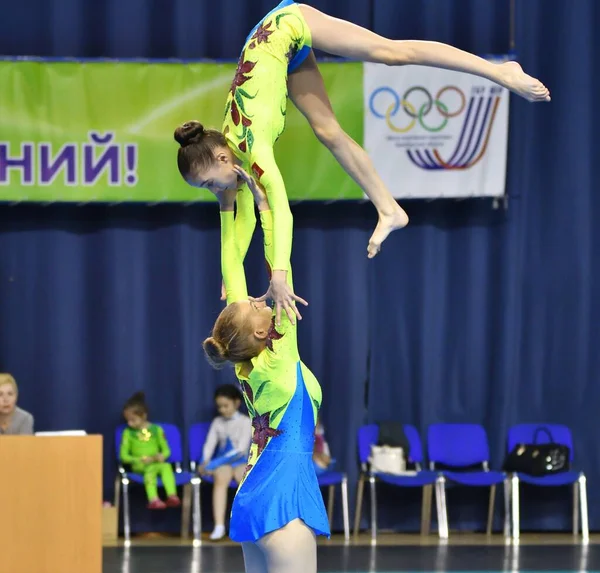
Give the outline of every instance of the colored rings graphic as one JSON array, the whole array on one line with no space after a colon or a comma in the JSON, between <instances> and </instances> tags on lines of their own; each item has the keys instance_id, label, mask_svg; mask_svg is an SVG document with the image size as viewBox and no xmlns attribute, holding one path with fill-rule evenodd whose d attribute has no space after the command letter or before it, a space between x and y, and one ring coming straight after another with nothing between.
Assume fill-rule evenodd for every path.
<instances>
[{"instance_id":1,"label":"colored rings graphic","mask_svg":"<svg viewBox=\"0 0 600 573\"><path fill-rule=\"evenodd\" d=\"M466 106L466 98L464 92L455 86L449 85L440 89L434 98L427 89L421 86L414 86L408 89L401 98L392 88L386 86L378 88L372 93L369 103L370 111L378 118L385 119L390 130L396 133L406 133L414 127L417 121L426 130L430 132L439 132L448 124L448 119L460 115ZM448 105L441 101L443 96L449 92L454 92L460 97L460 103L458 108L450 111ZM375 105L376 97L383 94L388 94L393 98L383 114L376 110ZM436 126L427 125L423 119L428 115L434 106L443 118L442 122ZM391 119L399 112L400 106L410 119L405 126L396 125ZM425 96L426 100L418 109L409 101L409 97L416 93L421 93Z\"/></svg>"}]
</instances>

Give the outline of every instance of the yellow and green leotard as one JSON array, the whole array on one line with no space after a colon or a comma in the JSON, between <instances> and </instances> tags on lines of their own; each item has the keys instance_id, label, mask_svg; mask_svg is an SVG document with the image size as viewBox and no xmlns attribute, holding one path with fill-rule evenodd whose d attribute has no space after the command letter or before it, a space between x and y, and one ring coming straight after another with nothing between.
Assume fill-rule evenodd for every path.
<instances>
[{"instance_id":1,"label":"yellow and green leotard","mask_svg":"<svg viewBox=\"0 0 600 573\"><path fill-rule=\"evenodd\" d=\"M229 534L231 539L239 542L254 541L298 518L303 520L317 535L330 535L328 520L312 460L315 426L321 402L321 389L315 375L300 361L297 344L297 325L292 325L285 312L277 329L272 321L266 349L252 361L253 368L249 376L243 376L241 365L236 365L236 371L252 421L252 443L245 474L233 502ZM228 304L244 300L248 297L241 253L237 244L233 212L221 212L222 268ZM273 264L273 215L271 211L261 211L260 216L264 234L265 256L270 268ZM288 279L292 287L291 267L287 261Z\"/></svg>"},{"instance_id":2,"label":"yellow and green leotard","mask_svg":"<svg viewBox=\"0 0 600 573\"><path fill-rule=\"evenodd\" d=\"M275 243L273 249L273 270L285 270L290 259L293 221L284 182L274 157L273 146L284 129L287 103L287 76L309 55L312 41L309 28L299 8L293 0L284 0L265 17L250 33L242 50L236 73L227 98L223 131L237 157L243 162L242 167L262 184L266 192L273 215L273 230Z\"/></svg>"},{"instance_id":3,"label":"yellow and green leotard","mask_svg":"<svg viewBox=\"0 0 600 573\"><path fill-rule=\"evenodd\" d=\"M142 458L162 454L166 460L170 455L170 449L162 428L155 424L151 424L146 428L138 430L127 427L123 433L120 450L120 461L126 464L130 464L133 472L144 475L144 484L147 496L150 501L158 498L157 487L158 476L160 476L167 495L177 495L176 483L172 465L166 462L153 462L148 464L142 463Z\"/></svg>"}]
</instances>

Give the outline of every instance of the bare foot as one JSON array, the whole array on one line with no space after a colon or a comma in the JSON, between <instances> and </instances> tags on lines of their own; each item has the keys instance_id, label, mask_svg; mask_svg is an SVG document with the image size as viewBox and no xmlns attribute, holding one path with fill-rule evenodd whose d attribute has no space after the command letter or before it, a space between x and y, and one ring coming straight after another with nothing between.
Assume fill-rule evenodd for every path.
<instances>
[{"instance_id":1,"label":"bare foot","mask_svg":"<svg viewBox=\"0 0 600 573\"><path fill-rule=\"evenodd\" d=\"M368 258L370 259L376 256L379 252L381 248L381 245L388 235L395 230L405 227L408 223L408 217L404 210L398 205L396 205L397 209L390 215L380 215L378 223L369 241L368 248Z\"/></svg>"},{"instance_id":2,"label":"bare foot","mask_svg":"<svg viewBox=\"0 0 600 573\"><path fill-rule=\"evenodd\" d=\"M531 102L546 101L551 101L549 90L538 80L524 73L521 66L517 62L511 61L499 65L503 68L504 76L504 85L510 90Z\"/></svg>"}]
</instances>

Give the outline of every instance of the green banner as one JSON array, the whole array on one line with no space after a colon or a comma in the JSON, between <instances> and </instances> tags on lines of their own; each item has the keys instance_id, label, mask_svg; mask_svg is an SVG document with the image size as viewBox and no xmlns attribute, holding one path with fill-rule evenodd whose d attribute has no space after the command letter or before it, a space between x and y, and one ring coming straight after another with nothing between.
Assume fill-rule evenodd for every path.
<instances>
[{"instance_id":1,"label":"green banner","mask_svg":"<svg viewBox=\"0 0 600 573\"><path fill-rule=\"evenodd\" d=\"M107 62L82 63L62 62L3 61L0 65L0 201L65 202L178 202L211 201L215 198L208 192L193 188L183 182L176 167L177 144L173 139L174 128L188 119L198 119L208 126L221 127L226 95L235 72L235 64L200 63L196 64ZM284 178L290 200L362 199L363 194L316 138L306 120L289 101L286 130L275 146L275 154ZM362 63L322 63L320 68L338 120L350 136L361 144L363 137Z\"/></svg>"}]
</instances>

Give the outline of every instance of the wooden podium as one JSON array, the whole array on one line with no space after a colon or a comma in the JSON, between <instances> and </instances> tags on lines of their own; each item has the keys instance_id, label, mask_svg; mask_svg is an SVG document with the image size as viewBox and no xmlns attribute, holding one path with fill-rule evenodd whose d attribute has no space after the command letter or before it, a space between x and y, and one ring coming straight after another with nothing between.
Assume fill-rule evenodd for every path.
<instances>
[{"instance_id":1,"label":"wooden podium","mask_svg":"<svg viewBox=\"0 0 600 573\"><path fill-rule=\"evenodd\" d=\"M0 512L0 559L3 571L14 573L102 573L102 436L0 436L0 496L2 500Z\"/></svg>"}]
</instances>

